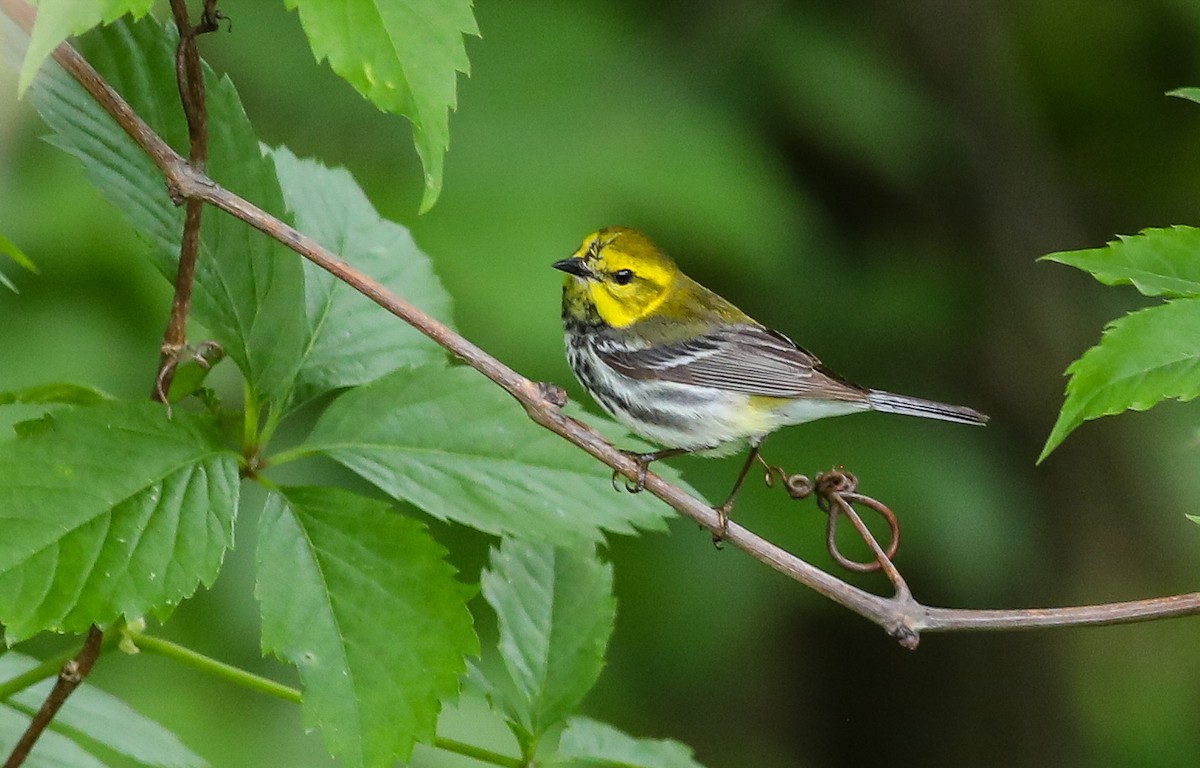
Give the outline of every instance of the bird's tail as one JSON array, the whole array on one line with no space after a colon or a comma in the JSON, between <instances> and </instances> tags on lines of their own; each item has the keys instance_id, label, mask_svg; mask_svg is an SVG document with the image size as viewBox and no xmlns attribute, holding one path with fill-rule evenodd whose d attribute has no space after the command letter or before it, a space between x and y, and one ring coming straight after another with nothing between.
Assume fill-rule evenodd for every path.
<instances>
[{"instance_id":1,"label":"bird's tail","mask_svg":"<svg viewBox=\"0 0 1200 768\"><path fill-rule=\"evenodd\" d=\"M968 407L956 406L923 399L895 394L879 390L870 390L868 394L868 404L876 411L914 416L967 424L985 424L989 417Z\"/></svg>"}]
</instances>

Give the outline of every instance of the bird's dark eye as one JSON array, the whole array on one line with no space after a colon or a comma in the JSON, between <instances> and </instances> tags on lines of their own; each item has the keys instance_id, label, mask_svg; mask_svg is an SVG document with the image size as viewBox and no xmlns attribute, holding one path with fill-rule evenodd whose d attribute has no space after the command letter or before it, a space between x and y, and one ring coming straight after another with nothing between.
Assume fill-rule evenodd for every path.
<instances>
[{"instance_id":1,"label":"bird's dark eye","mask_svg":"<svg viewBox=\"0 0 1200 768\"><path fill-rule=\"evenodd\" d=\"M629 269L622 269L613 273L613 280L619 285L627 285L634 279L634 273Z\"/></svg>"}]
</instances>

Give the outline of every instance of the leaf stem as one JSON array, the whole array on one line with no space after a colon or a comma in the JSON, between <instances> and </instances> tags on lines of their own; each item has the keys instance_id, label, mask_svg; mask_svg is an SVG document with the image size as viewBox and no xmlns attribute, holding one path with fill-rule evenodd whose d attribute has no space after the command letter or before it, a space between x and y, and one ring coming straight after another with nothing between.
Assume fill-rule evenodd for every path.
<instances>
[{"instance_id":1,"label":"leaf stem","mask_svg":"<svg viewBox=\"0 0 1200 768\"><path fill-rule=\"evenodd\" d=\"M265 462L271 466L277 466L297 460L316 453L311 447L305 444L300 445L267 457Z\"/></svg>"},{"instance_id":2,"label":"leaf stem","mask_svg":"<svg viewBox=\"0 0 1200 768\"><path fill-rule=\"evenodd\" d=\"M218 660L186 647L162 638L127 630L125 634L138 648L182 663L240 686L293 703L302 703L302 693L299 689L286 685ZM436 736L432 745L439 749L505 768L521 768L523 761L487 749L446 737ZM54 667L48 673L52 675L58 669Z\"/></svg>"},{"instance_id":3,"label":"leaf stem","mask_svg":"<svg viewBox=\"0 0 1200 768\"><path fill-rule=\"evenodd\" d=\"M139 649L172 659L212 675L249 689L294 703L301 703L301 694L299 690L205 655L194 650L162 638L140 633L127 632L127 636Z\"/></svg>"}]
</instances>

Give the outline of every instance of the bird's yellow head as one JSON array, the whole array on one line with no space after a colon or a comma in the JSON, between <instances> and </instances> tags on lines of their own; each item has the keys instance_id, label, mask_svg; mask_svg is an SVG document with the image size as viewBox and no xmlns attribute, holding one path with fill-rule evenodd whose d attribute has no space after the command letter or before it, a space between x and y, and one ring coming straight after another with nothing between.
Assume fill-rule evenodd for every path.
<instances>
[{"instance_id":1,"label":"bird's yellow head","mask_svg":"<svg viewBox=\"0 0 1200 768\"><path fill-rule=\"evenodd\" d=\"M597 319L613 327L625 327L653 313L667 298L680 275L676 264L648 238L636 230L625 227L607 227L588 236L572 257L553 263L554 267L569 274L564 283L563 304L564 317L587 321Z\"/></svg>"}]
</instances>

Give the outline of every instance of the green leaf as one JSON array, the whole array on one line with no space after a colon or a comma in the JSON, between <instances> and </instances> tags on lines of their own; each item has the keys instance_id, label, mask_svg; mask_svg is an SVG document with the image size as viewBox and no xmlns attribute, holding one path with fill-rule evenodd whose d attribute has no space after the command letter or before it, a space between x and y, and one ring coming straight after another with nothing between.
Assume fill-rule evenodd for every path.
<instances>
[{"instance_id":1,"label":"green leaf","mask_svg":"<svg viewBox=\"0 0 1200 768\"><path fill-rule=\"evenodd\" d=\"M557 753L547 763L548 767L557 768L575 767L580 768L703 768L694 759L690 747L676 741L664 739L636 739L607 724L582 717L572 717L562 735Z\"/></svg>"},{"instance_id":2,"label":"green leaf","mask_svg":"<svg viewBox=\"0 0 1200 768\"><path fill-rule=\"evenodd\" d=\"M122 616L133 620L153 610L163 616L201 583L212 584L231 541L238 494L238 456L223 446L209 419L181 412L168 420L159 404L115 401L46 416L12 440L0 444L0 584L0 619L10 645L41 630L82 632L94 623L104 625Z\"/></svg>"},{"instance_id":3,"label":"green leaf","mask_svg":"<svg viewBox=\"0 0 1200 768\"><path fill-rule=\"evenodd\" d=\"M20 73L18 93L23 94L33 80L34 75L54 49L69 36L81 34L100 24L108 24L128 13L136 17L144 16L153 5L154 0L32 0L38 11L26 57Z\"/></svg>"},{"instance_id":4,"label":"green leaf","mask_svg":"<svg viewBox=\"0 0 1200 768\"><path fill-rule=\"evenodd\" d=\"M31 259L27 256L11 241L0 233L0 253L8 256L19 265L31 272L37 273L38 269Z\"/></svg>"},{"instance_id":5,"label":"green leaf","mask_svg":"<svg viewBox=\"0 0 1200 768\"><path fill-rule=\"evenodd\" d=\"M370 384L348 391L330 405L301 450L325 453L367 479L393 497L409 501L438 518L454 520L490 533L563 543L600 539L602 530L631 534L636 527L662 529L670 508L647 494L631 495L614 491L608 470L555 435L535 425L507 394L476 372L464 367L427 366L415 369L401 369Z\"/></svg>"},{"instance_id":6,"label":"green leaf","mask_svg":"<svg viewBox=\"0 0 1200 768\"><path fill-rule=\"evenodd\" d=\"M135 761L140 765L164 768L200 768L207 763L190 750L171 732L136 711L120 699L86 683L76 689L56 716L50 727L68 736L81 735ZM52 678L13 695L10 704L29 713L37 711L54 685ZM0 680L12 678L34 667L37 661L15 651L0 656ZM8 743L0 737L0 743Z\"/></svg>"},{"instance_id":7,"label":"green leaf","mask_svg":"<svg viewBox=\"0 0 1200 768\"><path fill-rule=\"evenodd\" d=\"M382 110L407 117L413 125L414 142L426 173L421 211L429 210L438 197L442 183L444 155L449 143L448 112L456 107L457 72L470 73L463 35L479 33L471 8L471 0L285 0L288 9L299 9L301 22L317 60L328 59L333 70Z\"/></svg>"},{"instance_id":8,"label":"green leaf","mask_svg":"<svg viewBox=\"0 0 1200 768\"><path fill-rule=\"evenodd\" d=\"M1169 228L1147 229L1135 236L1122 236L1102 248L1048 254L1041 258L1072 266L1091 273L1097 280L1108 285L1133 285L1142 293L1148 296L1184 297L1200 295L1200 229L1184 226L1176 226Z\"/></svg>"},{"instance_id":9,"label":"green leaf","mask_svg":"<svg viewBox=\"0 0 1200 768\"><path fill-rule=\"evenodd\" d=\"M1200 103L1200 88L1194 87L1183 87L1166 92L1166 95L1180 98Z\"/></svg>"},{"instance_id":10,"label":"green leaf","mask_svg":"<svg viewBox=\"0 0 1200 768\"><path fill-rule=\"evenodd\" d=\"M1177 299L1161 305L1140 310L1107 325L1099 344L1068 367L1069 380L1066 401L1038 460L1043 461L1067 435L1084 421L1129 410L1144 411L1166 398L1188 401L1200 394L1200 299Z\"/></svg>"},{"instance_id":11,"label":"green leaf","mask_svg":"<svg viewBox=\"0 0 1200 768\"><path fill-rule=\"evenodd\" d=\"M0 406L14 404L57 404L91 406L112 400L111 395L89 386L70 383L50 383L14 390L0 392Z\"/></svg>"},{"instance_id":12,"label":"green leaf","mask_svg":"<svg viewBox=\"0 0 1200 768\"><path fill-rule=\"evenodd\" d=\"M6 255L22 267L31 272L37 273L38 271L35 264L12 242L0 233L0 255ZM15 284L0 271L0 283L14 292L17 292Z\"/></svg>"},{"instance_id":13,"label":"green leaf","mask_svg":"<svg viewBox=\"0 0 1200 768\"><path fill-rule=\"evenodd\" d=\"M504 703L509 718L525 738L526 743L535 743L543 733L562 722L578 705L599 677L615 618L616 602L612 594L612 568L598 559L592 546L570 548L505 539L500 548L491 550L491 565L481 576L482 594L498 615L501 656L514 685L515 695Z\"/></svg>"},{"instance_id":14,"label":"green leaf","mask_svg":"<svg viewBox=\"0 0 1200 768\"><path fill-rule=\"evenodd\" d=\"M26 768L107 768L107 766L73 741L52 730L43 733L29 756L22 765ZM30 717L7 706L0 706L0 749L16 744L29 725Z\"/></svg>"},{"instance_id":15,"label":"green leaf","mask_svg":"<svg viewBox=\"0 0 1200 768\"><path fill-rule=\"evenodd\" d=\"M289 387L299 364L306 335L303 269L297 254L223 212L208 207L203 215L192 312L212 333L261 396L277 395ZM83 161L88 178L153 246L156 266L173 282L179 253L183 214L167 197L161 174L115 123L56 65L39 78L33 93L34 104L55 133L52 142ZM150 125L177 148L188 144L174 76L174 52L177 36L174 30L148 19L135 24L119 23L104 28L81 43L82 52ZM287 221L283 198L271 158L264 157L232 83L206 69L209 119L209 176L271 213Z\"/></svg>"},{"instance_id":16,"label":"green leaf","mask_svg":"<svg viewBox=\"0 0 1200 768\"><path fill-rule=\"evenodd\" d=\"M444 322L450 323L451 300L435 274L428 257L418 249L406 227L381 218L347 170L327 168L315 161L298 159L284 147L271 151L289 210L293 211L298 228L400 296ZM334 276L306 261L304 265L309 339L297 378L295 401L299 403L331 390L365 383L400 367L444 361L445 353L441 347Z\"/></svg>"},{"instance_id":17,"label":"green leaf","mask_svg":"<svg viewBox=\"0 0 1200 768\"><path fill-rule=\"evenodd\" d=\"M396 513L387 504L333 488L289 488L270 496L260 523L256 594L262 605L264 652L272 652L298 666L304 686L303 708L306 725L320 727L330 752L348 766L389 766L408 759L415 741L432 742L441 700L456 697L458 679L466 670L465 655L479 652L466 602L471 590L454 580L454 569L444 561L445 550L432 539L420 523Z\"/></svg>"},{"instance_id":18,"label":"green leaf","mask_svg":"<svg viewBox=\"0 0 1200 768\"><path fill-rule=\"evenodd\" d=\"M80 160L86 178L150 244L153 263L168 280L174 279L184 218L184 208L173 205L167 197L162 175L152 162L84 89L55 63L41 71L30 93L31 101L52 132L47 141ZM187 135L174 78L148 67L143 49L154 50L164 36L162 28L148 21L136 25L116 24L85 42L88 59L163 139L176 148L187 146Z\"/></svg>"}]
</instances>

